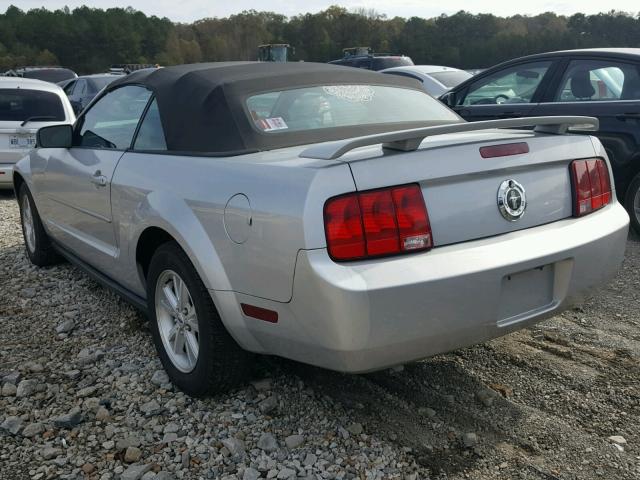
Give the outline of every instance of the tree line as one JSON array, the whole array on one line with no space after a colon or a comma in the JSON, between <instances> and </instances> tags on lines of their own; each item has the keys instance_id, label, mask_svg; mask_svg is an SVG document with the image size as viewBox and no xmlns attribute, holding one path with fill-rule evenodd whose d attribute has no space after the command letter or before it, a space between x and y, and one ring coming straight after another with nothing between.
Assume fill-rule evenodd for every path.
<instances>
[{"instance_id":1,"label":"tree line","mask_svg":"<svg viewBox=\"0 0 640 480\"><path fill-rule=\"evenodd\" d=\"M224 18L206 18L189 24L176 23L129 8L96 9L84 6L71 10L67 8L51 11L43 8L24 11L11 5L0 17L0 71L24 65L64 65L82 74L105 71L113 63L155 63L163 65L209 61L256 60L258 45L268 43L288 43L295 47L294 60L325 62L342 57L342 48L353 46L371 46L375 51L408 55L418 64L440 64L462 68L487 67L504 60L532 53L563 49L598 47L640 47L640 15L614 11L594 15L576 14L564 17L550 12L532 16L517 15L508 17L464 12L432 18L389 18L371 10L350 11L336 5L323 11L288 17L272 12L247 11Z\"/></svg>"}]
</instances>

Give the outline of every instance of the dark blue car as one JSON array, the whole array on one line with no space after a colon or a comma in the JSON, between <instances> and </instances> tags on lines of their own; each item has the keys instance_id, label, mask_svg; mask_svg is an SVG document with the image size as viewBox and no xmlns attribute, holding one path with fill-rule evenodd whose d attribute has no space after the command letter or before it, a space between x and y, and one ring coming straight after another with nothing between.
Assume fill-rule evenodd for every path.
<instances>
[{"instance_id":1,"label":"dark blue car","mask_svg":"<svg viewBox=\"0 0 640 480\"><path fill-rule=\"evenodd\" d=\"M630 214L633 227L640 233L640 49L625 49L609 48L604 49L572 50L538 54L512 60L493 67L469 79L442 96L441 100L452 108L466 120L472 121L529 116L568 115L582 115L598 117L601 126L596 135L605 147L612 165L618 197Z\"/></svg>"}]
</instances>

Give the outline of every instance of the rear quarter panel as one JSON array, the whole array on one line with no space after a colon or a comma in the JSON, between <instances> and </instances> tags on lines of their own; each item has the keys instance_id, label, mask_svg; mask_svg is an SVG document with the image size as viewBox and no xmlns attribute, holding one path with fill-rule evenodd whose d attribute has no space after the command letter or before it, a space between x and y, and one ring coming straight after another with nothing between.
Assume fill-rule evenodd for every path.
<instances>
[{"instance_id":1,"label":"rear quarter panel","mask_svg":"<svg viewBox=\"0 0 640 480\"><path fill-rule=\"evenodd\" d=\"M281 151L230 158L220 158L132 153L125 154L118 165L112 182L112 198L114 225L121 248L121 255L118 276L127 287L144 296L144 284L137 270L135 258L137 241L144 230L150 227L161 227L174 237L187 253L206 286L210 290L233 291L283 302L290 301L297 251L325 247L322 207L326 198L355 189L349 166L335 162L321 162L289 156ZM235 194L243 194L249 199L251 223L247 240L240 244L230 239L225 226L225 205Z\"/></svg>"}]
</instances>

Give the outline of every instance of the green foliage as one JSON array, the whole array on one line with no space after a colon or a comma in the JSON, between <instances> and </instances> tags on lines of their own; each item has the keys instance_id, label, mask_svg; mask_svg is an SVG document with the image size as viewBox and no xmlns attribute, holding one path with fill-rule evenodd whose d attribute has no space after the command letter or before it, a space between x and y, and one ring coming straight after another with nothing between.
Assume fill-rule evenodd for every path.
<instances>
[{"instance_id":1,"label":"green foliage","mask_svg":"<svg viewBox=\"0 0 640 480\"><path fill-rule=\"evenodd\" d=\"M534 16L499 17L489 14L472 14L464 11L431 19L417 18L388 18L372 10L349 11L339 6L332 6L318 13L298 15L290 18L271 12L246 11L226 18L206 18L190 24L174 24L169 19L146 15L130 8L111 8L104 10L86 7L56 10L36 9L25 12L12 5L0 17L0 72L16 66L61 64L84 74L103 71L112 63L157 63L165 65L206 61L255 60L258 45L266 43L288 43L295 47L294 60L325 62L342 56L342 47L370 46L376 51L410 55L416 64L441 64L465 68L487 67L504 60L532 53L562 49L593 47L640 47L640 16L616 11L592 15L576 14L568 18L549 12Z\"/></svg>"}]
</instances>

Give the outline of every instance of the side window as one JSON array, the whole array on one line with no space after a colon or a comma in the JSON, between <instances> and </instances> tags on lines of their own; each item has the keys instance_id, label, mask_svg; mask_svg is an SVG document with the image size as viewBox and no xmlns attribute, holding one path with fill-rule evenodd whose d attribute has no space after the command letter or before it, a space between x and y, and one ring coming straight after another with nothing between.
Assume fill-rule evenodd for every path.
<instances>
[{"instance_id":1,"label":"side window","mask_svg":"<svg viewBox=\"0 0 640 480\"><path fill-rule=\"evenodd\" d=\"M613 61L591 60L575 60L570 62L560 84L560 88L555 97L556 102L604 101L627 100L640 100L640 74L637 66Z\"/></svg>"},{"instance_id":2,"label":"side window","mask_svg":"<svg viewBox=\"0 0 640 480\"><path fill-rule=\"evenodd\" d=\"M479 80L471 84L465 97L460 99L458 105L482 105L520 103L530 103L538 87L551 66L552 62L546 61L525 64L511 67Z\"/></svg>"},{"instance_id":3,"label":"side window","mask_svg":"<svg viewBox=\"0 0 640 480\"><path fill-rule=\"evenodd\" d=\"M73 81L69 83L64 87L64 91L66 94L68 96L72 94L77 81Z\"/></svg>"},{"instance_id":4,"label":"side window","mask_svg":"<svg viewBox=\"0 0 640 480\"><path fill-rule=\"evenodd\" d=\"M150 105L142 122L134 144L134 150L166 150L166 143L158 108L157 101L154 99Z\"/></svg>"},{"instance_id":5,"label":"side window","mask_svg":"<svg viewBox=\"0 0 640 480\"><path fill-rule=\"evenodd\" d=\"M110 92L101 98L82 116L76 130L74 141L74 146L91 148L126 149L130 147L135 130L146 105L152 93L144 87L136 86L125 86Z\"/></svg>"}]
</instances>

